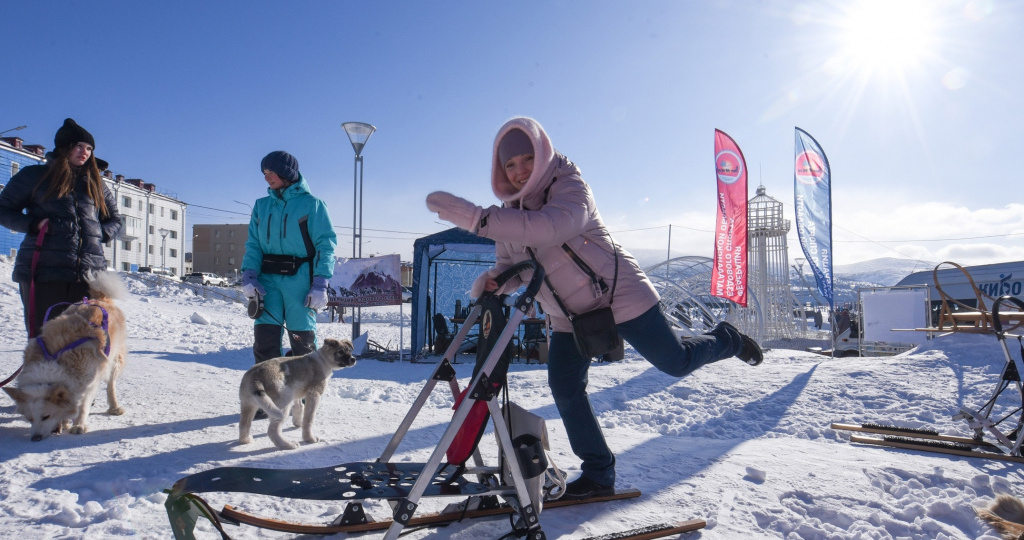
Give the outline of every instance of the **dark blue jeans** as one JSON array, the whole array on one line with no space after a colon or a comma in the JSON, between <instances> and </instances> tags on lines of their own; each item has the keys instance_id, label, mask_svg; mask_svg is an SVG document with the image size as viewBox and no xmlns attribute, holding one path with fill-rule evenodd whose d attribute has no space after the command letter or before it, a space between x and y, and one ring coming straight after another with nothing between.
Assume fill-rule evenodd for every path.
<instances>
[{"instance_id":1,"label":"dark blue jeans","mask_svg":"<svg viewBox=\"0 0 1024 540\"><path fill-rule=\"evenodd\" d=\"M587 394L588 375L591 359L581 357L571 333L553 332L550 342L548 364L548 379L554 400L565 427L572 450L582 461L582 475L593 481L606 485L615 485L615 457L608 447ZM683 340L678 339L656 305L642 315L632 320L617 324L618 334L649 362L661 371L672 376L682 377L707 364L733 356L743 347L739 335L719 327L703 335Z\"/></svg>"}]
</instances>

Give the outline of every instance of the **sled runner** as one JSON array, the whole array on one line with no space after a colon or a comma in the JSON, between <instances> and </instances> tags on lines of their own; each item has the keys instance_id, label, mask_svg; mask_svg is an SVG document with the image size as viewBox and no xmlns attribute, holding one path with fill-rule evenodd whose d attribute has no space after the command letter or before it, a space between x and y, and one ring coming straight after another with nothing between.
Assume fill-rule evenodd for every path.
<instances>
[{"instance_id":1,"label":"sled runner","mask_svg":"<svg viewBox=\"0 0 1024 540\"><path fill-rule=\"evenodd\" d=\"M977 410L964 407L952 419L966 421L973 434L969 437L942 435L935 431L868 424L859 425L832 424L832 429L870 433L877 437L851 436L851 442L998 460L1024 463L1021 448L1024 437L1024 385L1020 376L1024 371L1024 336L1011 334L1004 329L1000 311L1006 303L1013 304L1014 315L1024 312L1024 302L1012 296L1002 296L996 300L993 306L992 326L1004 357L1004 363L995 388L990 398ZM1008 345L1008 338L1015 339L1018 343L1012 347Z\"/></svg>"},{"instance_id":2,"label":"sled runner","mask_svg":"<svg viewBox=\"0 0 1024 540\"><path fill-rule=\"evenodd\" d=\"M170 491L165 505L176 540L192 539L197 519L208 518L224 538L228 538L221 520L287 531L326 534L386 529L385 540L396 540L405 527L429 522L432 515L416 516L422 497L467 497L460 514L498 509L498 513L513 514L518 518L513 524L517 535L532 540L545 540L539 519L542 505L557 506L557 502L544 502L545 495L556 496L564 489L564 477L555 470L554 478L559 487L545 486L548 467L543 420L508 402L503 409L498 405L511 355L508 345L517 327L532 306L543 279L543 268L532 261L521 262L495 278L499 285L527 270L533 270L529 284L514 304L510 318L505 320L502 299L484 293L465 321L380 457L374 462L347 463L316 469L282 470L235 467L217 468L181 478ZM196 494L208 492L241 492L300 499L348 501L344 513L328 526L305 526L254 516L228 506L218 513ZM426 463L395 462L392 457L437 384L446 381L456 401L454 416ZM451 361L478 318L481 322L477 361L469 387L461 391ZM492 419L499 449L498 466L485 466L477 447L488 421ZM394 513L390 521L374 522L364 514L361 502L366 499L387 499ZM636 490L584 502L640 496ZM438 522L460 519L446 514Z\"/></svg>"}]
</instances>

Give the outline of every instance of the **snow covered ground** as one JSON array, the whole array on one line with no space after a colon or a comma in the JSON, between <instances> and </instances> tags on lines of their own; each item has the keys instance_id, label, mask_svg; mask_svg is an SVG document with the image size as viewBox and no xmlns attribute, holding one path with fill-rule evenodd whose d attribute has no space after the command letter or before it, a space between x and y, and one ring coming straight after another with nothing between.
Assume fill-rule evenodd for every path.
<instances>
[{"instance_id":1,"label":"snow covered ground","mask_svg":"<svg viewBox=\"0 0 1024 540\"><path fill-rule=\"evenodd\" d=\"M1024 481L1020 465L855 445L829 427L830 422L880 422L966 433L951 417L961 405L977 407L991 392L1003 358L994 337L961 335L938 339L898 357L834 360L795 350L772 350L758 369L729 358L680 381L658 372L628 348L625 361L592 366L590 395L618 460L618 487L643 490L639 499L545 511L540 518L548 538L579 538L668 521L703 517L708 528L681 537L711 540L769 538L802 539L996 539L996 534L971 511ZM125 416L107 417L100 397L87 434L57 436L31 443L26 422L15 414L10 397L0 393L0 538L171 538L162 491L183 476L219 466L306 468L377 458L434 366L364 359L335 375L317 414L316 429L322 441L291 451L277 451L265 436L266 421L254 424L255 443L238 447L238 382L251 363L251 326L242 305L215 297L203 298L171 281L156 287L128 276L129 297L119 301L128 318L130 358L117 386ZM550 396L543 366L514 364L510 372L512 399L546 418L555 461L573 477L579 472ZM342 504L278 499L242 494L205 494L215 509L229 503L260 515L309 522L329 521L342 510ZM0 379L17 369L25 341L21 308L9 261L0 262ZM425 461L451 415L451 398L436 390L397 455L405 461ZM415 532L410 538L495 539L510 530L504 517ZM363 327L374 341L398 347L400 323L398 307L363 309ZM228 525L233 538L283 538L291 535ZM349 324L322 323L320 337L351 338ZM468 358L456 366L462 387L471 371ZM384 504L369 501L367 511L385 518ZM453 500L424 499L423 511ZM493 438L484 437L484 456L493 456ZM299 441L298 429L287 428L284 436ZM216 538L210 527L203 525L201 537Z\"/></svg>"}]
</instances>

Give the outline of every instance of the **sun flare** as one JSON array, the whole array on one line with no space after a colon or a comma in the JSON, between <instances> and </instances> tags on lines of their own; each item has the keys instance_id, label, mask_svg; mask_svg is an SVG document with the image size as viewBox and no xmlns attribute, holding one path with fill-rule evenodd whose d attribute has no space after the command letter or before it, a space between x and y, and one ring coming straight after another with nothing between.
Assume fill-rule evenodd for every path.
<instances>
[{"instance_id":1,"label":"sun flare","mask_svg":"<svg viewBox=\"0 0 1024 540\"><path fill-rule=\"evenodd\" d=\"M920 63L931 53L935 43L936 30L933 14L927 1L909 0L862 0L850 7L841 26L842 55L852 67L870 72L901 72Z\"/></svg>"}]
</instances>

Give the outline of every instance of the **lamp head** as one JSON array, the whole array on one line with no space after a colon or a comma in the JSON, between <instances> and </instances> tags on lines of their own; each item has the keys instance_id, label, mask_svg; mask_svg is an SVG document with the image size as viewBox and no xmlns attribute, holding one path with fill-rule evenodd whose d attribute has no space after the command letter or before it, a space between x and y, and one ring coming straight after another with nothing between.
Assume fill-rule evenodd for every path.
<instances>
[{"instance_id":1,"label":"lamp head","mask_svg":"<svg viewBox=\"0 0 1024 540\"><path fill-rule=\"evenodd\" d=\"M357 157L361 156L361 152L369 138L376 129L375 127L369 124L361 122L346 122L342 124L342 128L346 131Z\"/></svg>"}]
</instances>

